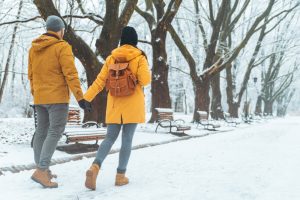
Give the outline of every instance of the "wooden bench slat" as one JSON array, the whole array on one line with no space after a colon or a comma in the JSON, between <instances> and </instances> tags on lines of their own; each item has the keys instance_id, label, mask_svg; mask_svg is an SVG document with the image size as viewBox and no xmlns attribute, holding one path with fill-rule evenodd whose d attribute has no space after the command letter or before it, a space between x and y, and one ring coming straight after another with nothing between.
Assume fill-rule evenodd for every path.
<instances>
[{"instance_id":1,"label":"wooden bench slat","mask_svg":"<svg viewBox=\"0 0 300 200\"><path fill-rule=\"evenodd\" d=\"M68 136L69 140L71 138L103 138L106 136L104 135L71 135L73 136Z\"/></svg>"},{"instance_id":2,"label":"wooden bench slat","mask_svg":"<svg viewBox=\"0 0 300 200\"><path fill-rule=\"evenodd\" d=\"M94 140L99 141L97 140L104 139L105 137L105 135L98 135L94 134L96 135L71 135L67 137L67 143L74 142L90 141Z\"/></svg>"},{"instance_id":3,"label":"wooden bench slat","mask_svg":"<svg viewBox=\"0 0 300 200\"><path fill-rule=\"evenodd\" d=\"M173 117L172 116L168 116L166 117L158 117L158 120L171 119L172 121Z\"/></svg>"},{"instance_id":4,"label":"wooden bench slat","mask_svg":"<svg viewBox=\"0 0 300 200\"><path fill-rule=\"evenodd\" d=\"M99 138L105 138L105 136L103 135L85 135L81 136L79 135L77 136L71 136L67 137L70 139L75 138L80 139L84 139Z\"/></svg>"},{"instance_id":5,"label":"wooden bench slat","mask_svg":"<svg viewBox=\"0 0 300 200\"><path fill-rule=\"evenodd\" d=\"M103 138L69 138L67 141L67 143L69 143L76 142L74 143L79 142L84 142L96 140L97 141Z\"/></svg>"},{"instance_id":6,"label":"wooden bench slat","mask_svg":"<svg viewBox=\"0 0 300 200\"><path fill-rule=\"evenodd\" d=\"M191 130L191 127L187 126L188 127L177 127L177 130L181 131L179 130L181 130L185 131L183 130Z\"/></svg>"},{"instance_id":7,"label":"wooden bench slat","mask_svg":"<svg viewBox=\"0 0 300 200\"><path fill-rule=\"evenodd\" d=\"M107 131L101 128L73 128L75 129L71 128L73 129L66 130L64 134L67 135L73 135L88 134L105 134L106 132ZM100 130L97 130L98 129Z\"/></svg>"}]
</instances>

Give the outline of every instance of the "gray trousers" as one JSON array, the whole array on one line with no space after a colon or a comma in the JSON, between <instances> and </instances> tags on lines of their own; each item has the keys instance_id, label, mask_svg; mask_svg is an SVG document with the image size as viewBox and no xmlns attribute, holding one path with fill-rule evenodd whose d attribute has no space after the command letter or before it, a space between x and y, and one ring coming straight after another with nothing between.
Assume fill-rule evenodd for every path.
<instances>
[{"instance_id":1,"label":"gray trousers","mask_svg":"<svg viewBox=\"0 0 300 200\"><path fill-rule=\"evenodd\" d=\"M63 104L56 104L34 105L37 113L37 126L35 134L33 141L34 159L37 167L43 170L48 169L51 162L51 159L55 151L57 144L63 133L67 122L68 112L69 107L67 103Z\"/></svg>"},{"instance_id":2,"label":"gray trousers","mask_svg":"<svg viewBox=\"0 0 300 200\"><path fill-rule=\"evenodd\" d=\"M117 169L118 174L119 173L125 173L131 152L132 142L133 137L137 124L109 124L107 128L107 133L106 137L102 143L101 144L97 152L96 157L94 163L98 164L100 167L104 160L111 149L112 146L118 137L118 136L122 126L123 127L122 132L122 142L120 151L119 156L119 165Z\"/></svg>"}]
</instances>

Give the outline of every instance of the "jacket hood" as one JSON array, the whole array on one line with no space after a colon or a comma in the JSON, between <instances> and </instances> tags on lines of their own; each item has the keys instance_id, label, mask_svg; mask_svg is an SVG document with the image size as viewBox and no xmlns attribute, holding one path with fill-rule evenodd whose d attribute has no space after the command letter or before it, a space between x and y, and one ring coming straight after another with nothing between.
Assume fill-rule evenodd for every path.
<instances>
[{"instance_id":1,"label":"jacket hood","mask_svg":"<svg viewBox=\"0 0 300 200\"><path fill-rule=\"evenodd\" d=\"M47 48L48 47L63 41L55 37L59 37L58 36L56 33L52 32L48 32L47 35L44 34L39 37L32 42L32 49L35 51L41 51ZM49 36L49 34L53 35L54 36Z\"/></svg>"},{"instance_id":2,"label":"jacket hood","mask_svg":"<svg viewBox=\"0 0 300 200\"><path fill-rule=\"evenodd\" d=\"M125 62L123 61L126 61L127 62L141 55L142 55L142 51L139 49L133 46L129 45L123 45L117 48L112 51L112 57L117 60Z\"/></svg>"}]
</instances>

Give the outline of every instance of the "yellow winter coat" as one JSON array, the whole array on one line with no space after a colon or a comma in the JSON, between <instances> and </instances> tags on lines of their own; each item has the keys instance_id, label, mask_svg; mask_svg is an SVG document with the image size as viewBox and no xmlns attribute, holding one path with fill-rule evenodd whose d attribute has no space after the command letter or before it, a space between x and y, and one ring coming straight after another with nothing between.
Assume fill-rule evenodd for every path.
<instances>
[{"instance_id":1,"label":"yellow winter coat","mask_svg":"<svg viewBox=\"0 0 300 200\"><path fill-rule=\"evenodd\" d=\"M151 79L151 75L149 69L148 63L146 57L142 55L142 51L132 46L128 45L124 45L112 51L112 55L107 58L105 63L101 71L98 75L97 78L89 88L84 97L87 101L91 102L98 93L104 89L106 81L108 77L108 73L109 71L108 66L115 63L115 58L125 57L128 62L129 60L129 68L132 72L138 79L138 84L136 87L134 94L130 95L131 96L119 97L111 96L109 91L108 95L106 115L106 124L115 124L141 123L145 123L145 105L144 98L143 87L150 83Z\"/></svg>"},{"instance_id":2,"label":"yellow winter coat","mask_svg":"<svg viewBox=\"0 0 300 200\"><path fill-rule=\"evenodd\" d=\"M34 104L46 104L69 103L70 95L69 88L72 91L77 101L83 99L83 95L80 84L77 71L75 67L73 54L71 46L66 41L58 39L58 35L52 31L47 33L52 35L42 35L33 41L29 53L28 76L31 87L31 92L34 98Z\"/></svg>"}]
</instances>

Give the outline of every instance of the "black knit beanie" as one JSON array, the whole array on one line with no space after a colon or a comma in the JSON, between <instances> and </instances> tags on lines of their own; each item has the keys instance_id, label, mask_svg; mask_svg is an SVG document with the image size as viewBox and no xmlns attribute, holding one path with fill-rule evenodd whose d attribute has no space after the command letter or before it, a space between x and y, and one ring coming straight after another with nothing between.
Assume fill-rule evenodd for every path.
<instances>
[{"instance_id":1,"label":"black knit beanie","mask_svg":"<svg viewBox=\"0 0 300 200\"><path fill-rule=\"evenodd\" d=\"M138 36L136 31L133 27L127 26L123 28L121 37L120 44L121 46L127 44L134 46L136 46L138 42Z\"/></svg>"}]
</instances>

